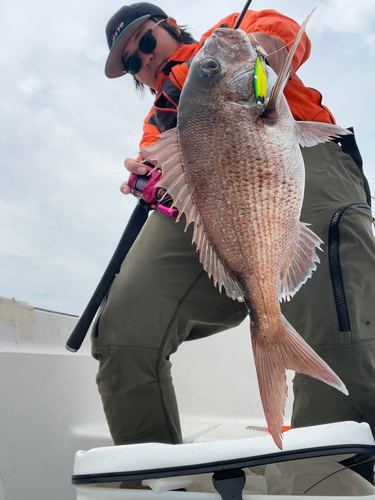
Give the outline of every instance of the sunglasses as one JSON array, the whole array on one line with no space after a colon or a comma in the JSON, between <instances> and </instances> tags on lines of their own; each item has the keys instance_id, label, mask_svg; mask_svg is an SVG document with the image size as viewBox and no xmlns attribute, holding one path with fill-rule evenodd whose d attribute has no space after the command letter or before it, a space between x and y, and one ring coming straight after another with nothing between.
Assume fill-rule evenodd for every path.
<instances>
[{"instance_id":1,"label":"sunglasses","mask_svg":"<svg viewBox=\"0 0 375 500\"><path fill-rule=\"evenodd\" d=\"M139 42L139 49L142 53L146 54L150 54L155 50L157 43L155 38L152 33L152 30L159 24L166 19L163 19L158 22L150 29L146 31L142 37ZM124 71L133 75L134 75L140 71L142 66L142 61L139 55L135 53L129 56L125 62L123 59L123 65Z\"/></svg>"}]
</instances>

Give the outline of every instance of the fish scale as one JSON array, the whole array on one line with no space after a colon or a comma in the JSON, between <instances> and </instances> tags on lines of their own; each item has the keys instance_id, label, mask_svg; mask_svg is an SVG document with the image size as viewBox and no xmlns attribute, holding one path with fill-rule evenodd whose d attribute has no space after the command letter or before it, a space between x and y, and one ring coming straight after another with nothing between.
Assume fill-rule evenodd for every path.
<instances>
[{"instance_id":1,"label":"fish scale","mask_svg":"<svg viewBox=\"0 0 375 500\"><path fill-rule=\"evenodd\" d=\"M245 301L250 315L250 332L261 399L268 426L276 445L282 449L282 427L287 389L285 371L289 369L317 378L346 393L345 385L328 366L305 342L281 314L280 299L289 300L312 274L319 260L316 253L322 241L299 220L303 197L304 181L304 166L299 144L310 146L349 133L336 125L294 121L282 90L289 73L293 53L307 21L304 22L279 77L272 80L271 68L265 67L266 73L274 83L266 97L265 108L260 114L254 93L254 68L257 55L244 31L221 28L215 31L194 58L181 94L176 128L160 135L160 141L140 151L141 157L157 164L163 170L159 185L167 190L179 212L177 222L186 214L186 228L194 221L193 241L199 252L200 261L216 286L233 299Z\"/></svg>"}]
</instances>

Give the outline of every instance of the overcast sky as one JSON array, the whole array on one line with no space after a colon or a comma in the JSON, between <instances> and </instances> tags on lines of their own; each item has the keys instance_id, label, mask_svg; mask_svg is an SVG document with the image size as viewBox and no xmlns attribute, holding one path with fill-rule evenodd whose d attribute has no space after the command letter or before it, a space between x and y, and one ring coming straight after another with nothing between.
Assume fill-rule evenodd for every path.
<instances>
[{"instance_id":1,"label":"overcast sky","mask_svg":"<svg viewBox=\"0 0 375 500\"><path fill-rule=\"evenodd\" d=\"M110 81L104 75L104 65L108 52L104 32L105 23L122 4L117 0L97 2L90 0L0 0L1 177L0 191L0 295L28 302L32 306L77 314L81 314L111 257L135 204L135 200L120 193L119 186L127 177L123 165L124 158L136 156L141 133L142 122L152 103L150 94L143 99L134 91L130 76ZM321 91L324 103L330 108L341 126L354 126L372 189L375 193L374 114L373 92L375 76L375 2L367 0L253 0L252 9L274 8L301 23L316 4L317 10L307 30L313 45L312 57L298 73L306 84ZM226 15L242 9L244 2L162 0L158 4L181 24L185 24L196 38Z\"/></svg>"}]
</instances>

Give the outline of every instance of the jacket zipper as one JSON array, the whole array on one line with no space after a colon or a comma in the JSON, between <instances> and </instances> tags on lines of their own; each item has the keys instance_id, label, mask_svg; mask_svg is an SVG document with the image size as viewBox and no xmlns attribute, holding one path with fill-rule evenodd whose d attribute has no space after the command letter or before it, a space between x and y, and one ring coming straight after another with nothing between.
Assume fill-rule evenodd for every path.
<instances>
[{"instance_id":1,"label":"jacket zipper","mask_svg":"<svg viewBox=\"0 0 375 500\"><path fill-rule=\"evenodd\" d=\"M329 253L329 263L332 286L336 308L340 332L350 332L351 327L345 292L341 269L340 258L340 242L339 225L342 218L348 209L353 207L360 208L371 209L367 204L363 203L345 205L339 208L332 217L329 229L329 241L328 245Z\"/></svg>"}]
</instances>

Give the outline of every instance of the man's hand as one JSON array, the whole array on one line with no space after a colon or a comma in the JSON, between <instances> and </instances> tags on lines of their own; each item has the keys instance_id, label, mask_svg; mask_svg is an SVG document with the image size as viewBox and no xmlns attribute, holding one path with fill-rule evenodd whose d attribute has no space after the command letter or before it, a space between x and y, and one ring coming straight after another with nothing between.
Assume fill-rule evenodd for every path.
<instances>
[{"instance_id":1,"label":"man's hand","mask_svg":"<svg viewBox=\"0 0 375 500\"><path fill-rule=\"evenodd\" d=\"M259 44L267 53L272 55L267 55L267 60L271 67L278 75L288 55L288 52L283 41L279 38L275 36L262 32L253 32L255 33L249 34L249 38L253 46L256 47L256 39Z\"/></svg>"},{"instance_id":2,"label":"man's hand","mask_svg":"<svg viewBox=\"0 0 375 500\"><path fill-rule=\"evenodd\" d=\"M147 169L140 161L133 159L127 158L124 163L126 169L131 173L136 174L143 175L147 173ZM120 187L121 192L126 195L131 193L131 191L127 181L125 181Z\"/></svg>"}]
</instances>

